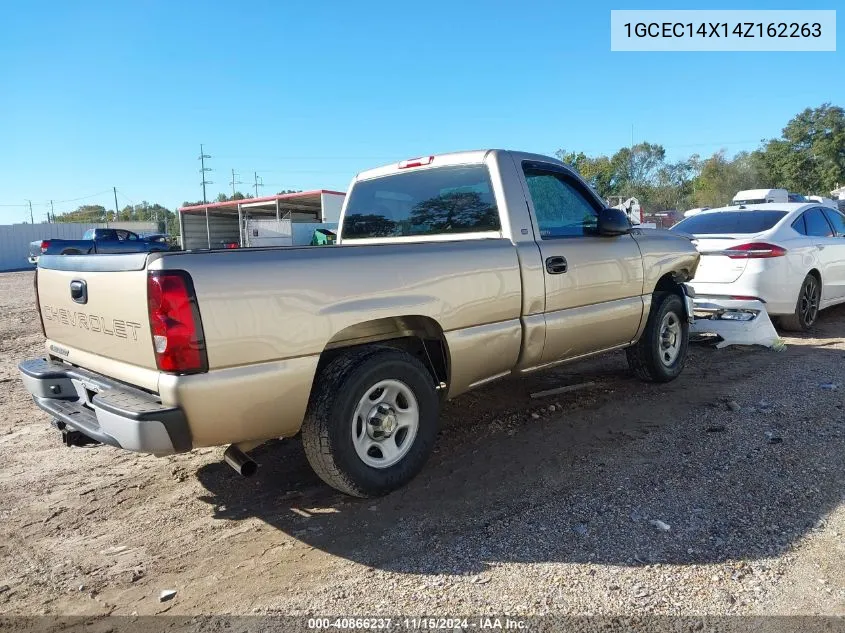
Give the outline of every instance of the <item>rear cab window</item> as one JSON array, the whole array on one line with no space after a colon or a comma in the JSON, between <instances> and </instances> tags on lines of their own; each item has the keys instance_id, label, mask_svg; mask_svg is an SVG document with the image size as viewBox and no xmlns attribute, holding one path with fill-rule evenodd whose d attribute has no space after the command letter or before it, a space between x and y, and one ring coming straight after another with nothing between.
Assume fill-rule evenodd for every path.
<instances>
[{"instance_id":1,"label":"rear cab window","mask_svg":"<svg viewBox=\"0 0 845 633\"><path fill-rule=\"evenodd\" d=\"M437 167L403 172L356 182L349 195L344 216L341 236L342 240L353 239L420 237L453 234L465 234L497 232L501 230L500 219L487 167L480 164Z\"/></svg>"},{"instance_id":2,"label":"rear cab window","mask_svg":"<svg viewBox=\"0 0 845 633\"><path fill-rule=\"evenodd\" d=\"M771 229L787 215L787 211L765 210L753 210L751 211L731 211L702 213L683 220L674 226L670 230L693 234L706 235L755 234Z\"/></svg>"}]
</instances>

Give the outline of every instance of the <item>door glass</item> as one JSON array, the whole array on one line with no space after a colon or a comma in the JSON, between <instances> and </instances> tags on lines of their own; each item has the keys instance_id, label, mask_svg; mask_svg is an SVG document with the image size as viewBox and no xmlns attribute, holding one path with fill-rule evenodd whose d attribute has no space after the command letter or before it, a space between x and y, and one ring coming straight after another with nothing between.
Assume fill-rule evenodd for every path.
<instances>
[{"instance_id":1,"label":"door glass","mask_svg":"<svg viewBox=\"0 0 845 633\"><path fill-rule=\"evenodd\" d=\"M813 208L805 212L804 216L807 228L807 235L817 237L833 237L833 232L830 225L822 212L820 208Z\"/></svg>"},{"instance_id":2,"label":"door glass","mask_svg":"<svg viewBox=\"0 0 845 633\"><path fill-rule=\"evenodd\" d=\"M543 170L524 165L524 172L533 204L541 238L545 240L567 237L594 235L597 227L598 207L574 180L561 173Z\"/></svg>"},{"instance_id":3,"label":"door glass","mask_svg":"<svg viewBox=\"0 0 845 633\"><path fill-rule=\"evenodd\" d=\"M845 236L845 217L839 212L833 209L824 208L823 212L836 232L837 237L841 237Z\"/></svg>"}]
</instances>

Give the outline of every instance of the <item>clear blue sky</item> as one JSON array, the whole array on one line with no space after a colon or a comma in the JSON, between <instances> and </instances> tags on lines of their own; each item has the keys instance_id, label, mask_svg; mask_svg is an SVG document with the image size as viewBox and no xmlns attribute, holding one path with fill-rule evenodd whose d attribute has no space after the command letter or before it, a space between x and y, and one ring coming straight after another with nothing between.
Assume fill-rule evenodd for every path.
<instances>
[{"instance_id":1,"label":"clear blue sky","mask_svg":"<svg viewBox=\"0 0 845 633\"><path fill-rule=\"evenodd\" d=\"M662 143L672 157L755 148L760 139L778 135L787 120L803 108L829 102L845 106L845 56L841 25L836 53L610 53L610 8L736 8L733 3L601 2L458 0L198 2L188 1L3 2L0 17L0 205L36 204L36 220L45 218L47 200L66 200L109 191L87 200L57 203L56 211L71 210L83 201L113 206L110 187L117 186L121 205L144 199L172 206L200 198L199 144L204 142L213 169L209 197L227 190L232 167L249 183L256 169L266 182L265 195L286 188L344 188L358 170L416 155L491 146L550 153L562 147L593 153L610 153L634 139ZM741 8L835 8L839 2L743 2ZM25 207L0 206L0 224L29 219Z\"/></svg>"}]
</instances>

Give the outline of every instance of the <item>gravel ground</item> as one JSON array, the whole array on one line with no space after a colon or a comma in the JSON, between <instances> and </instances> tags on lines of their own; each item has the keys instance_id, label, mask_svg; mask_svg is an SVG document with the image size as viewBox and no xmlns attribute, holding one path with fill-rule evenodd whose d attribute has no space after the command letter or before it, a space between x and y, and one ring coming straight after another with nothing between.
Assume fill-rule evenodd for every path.
<instances>
[{"instance_id":1,"label":"gravel ground","mask_svg":"<svg viewBox=\"0 0 845 633\"><path fill-rule=\"evenodd\" d=\"M407 488L380 500L358 501L335 493L312 475L297 440L271 443L255 451L260 474L246 481L220 462L221 448L164 458L136 455L105 447L64 448L42 412L33 405L16 378L15 363L40 352L42 342L32 298L32 273L0 274L0 454L0 613L9 614L423 614L435 615L512 614L644 615L649 614L845 614L845 508L841 502L845 479L843 401L845 390L845 308L830 309L810 335L787 339L788 350L694 348L684 375L668 386L639 383L627 374L623 355L614 354L519 381L499 382L447 405L436 453L421 475ZM596 385L558 398L530 399L531 392L586 381ZM161 590L176 590L175 598L160 603Z\"/></svg>"}]
</instances>

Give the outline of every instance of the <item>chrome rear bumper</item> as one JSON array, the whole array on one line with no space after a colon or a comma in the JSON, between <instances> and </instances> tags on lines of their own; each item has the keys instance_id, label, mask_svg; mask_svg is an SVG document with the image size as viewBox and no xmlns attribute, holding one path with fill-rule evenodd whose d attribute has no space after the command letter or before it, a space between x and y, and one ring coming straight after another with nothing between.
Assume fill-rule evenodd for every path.
<instances>
[{"instance_id":1,"label":"chrome rear bumper","mask_svg":"<svg viewBox=\"0 0 845 633\"><path fill-rule=\"evenodd\" d=\"M23 384L37 405L65 425L99 442L128 450L162 455L191 450L192 445L190 432L185 415L180 409L164 405L154 395L83 369L48 359L39 358L21 362L18 367Z\"/></svg>"}]
</instances>

